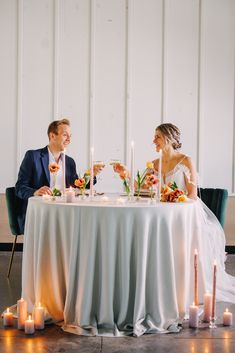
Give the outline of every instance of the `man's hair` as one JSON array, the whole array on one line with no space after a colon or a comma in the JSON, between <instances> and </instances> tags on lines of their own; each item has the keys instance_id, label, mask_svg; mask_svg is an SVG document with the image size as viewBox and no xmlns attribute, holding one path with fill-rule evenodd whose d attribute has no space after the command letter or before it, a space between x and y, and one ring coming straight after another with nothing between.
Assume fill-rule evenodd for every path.
<instances>
[{"instance_id":1,"label":"man's hair","mask_svg":"<svg viewBox=\"0 0 235 353\"><path fill-rule=\"evenodd\" d=\"M59 126L64 124L70 126L70 121L66 118L64 118L60 120L56 120L49 124L47 132L49 138L50 137L50 133L58 134L58 128Z\"/></svg>"}]
</instances>

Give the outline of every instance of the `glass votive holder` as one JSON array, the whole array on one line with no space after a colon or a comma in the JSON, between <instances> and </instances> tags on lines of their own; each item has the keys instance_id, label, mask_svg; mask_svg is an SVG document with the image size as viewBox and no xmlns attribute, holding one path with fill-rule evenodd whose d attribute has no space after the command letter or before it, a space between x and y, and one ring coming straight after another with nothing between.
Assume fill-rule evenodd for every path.
<instances>
[{"instance_id":1,"label":"glass votive holder","mask_svg":"<svg viewBox=\"0 0 235 353\"><path fill-rule=\"evenodd\" d=\"M211 329L217 328L216 323L216 317L210 317L209 328L213 328Z\"/></svg>"}]
</instances>

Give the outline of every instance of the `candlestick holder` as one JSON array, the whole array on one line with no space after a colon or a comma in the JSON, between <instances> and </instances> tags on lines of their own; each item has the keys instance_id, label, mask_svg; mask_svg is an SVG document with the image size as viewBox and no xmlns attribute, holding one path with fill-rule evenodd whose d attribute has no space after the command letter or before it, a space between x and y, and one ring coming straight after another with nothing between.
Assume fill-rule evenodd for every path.
<instances>
[{"instance_id":1,"label":"candlestick holder","mask_svg":"<svg viewBox=\"0 0 235 353\"><path fill-rule=\"evenodd\" d=\"M210 317L210 319L209 328L213 328L211 329L217 328L216 323L216 317Z\"/></svg>"}]
</instances>

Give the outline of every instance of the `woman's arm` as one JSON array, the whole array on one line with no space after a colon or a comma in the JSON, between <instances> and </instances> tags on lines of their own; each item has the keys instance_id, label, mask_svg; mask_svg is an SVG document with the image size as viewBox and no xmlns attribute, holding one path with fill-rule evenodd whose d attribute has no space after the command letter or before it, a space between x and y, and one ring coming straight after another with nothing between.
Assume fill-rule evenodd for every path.
<instances>
[{"instance_id":1,"label":"woman's arm","mask_svg":"<svg viewBox=\"0 0 235 353\"><path fill-rule=\"evenodd\" d=\"M189 174L187 175L186 173L185 177L185 181L188 194L187 196L192 199L196 199L197 197L197 174L196 169L194 163L190 157L187 157L184 159L184 163L189 170Z\"/></svg>"}]
</instances>

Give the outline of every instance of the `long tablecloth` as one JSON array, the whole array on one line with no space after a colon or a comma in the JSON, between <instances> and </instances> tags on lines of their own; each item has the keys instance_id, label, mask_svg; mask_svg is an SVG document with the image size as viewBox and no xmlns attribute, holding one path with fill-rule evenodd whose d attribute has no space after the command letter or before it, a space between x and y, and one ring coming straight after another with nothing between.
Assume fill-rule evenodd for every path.
<instances>
[{"instance_id":1,"label":"long tablecloth","mask_svg":"<svg viewBox=\"0 0 235 353\"><path fill-rule=\"evenodd\" d=\"M95 201L82 201L69 204L57 202L45 202L40 198L30 198L26 218L22 279L22 296L27 300L30 312L39 301L45 307L48 315L56 321L64 321L63 329L79 334L98 335L121 335L134 334L138 336L144 333L176 331L193 300L193 257L195 248L200 249L200 239L201 233L198 224L197 208L193 202L171 204L167 203L150 204L146 201L121 204L114 200L109 202ZM203 272L199 277L199 301L205 291ZM198 270L202 272L199 260Z\"/></svg>"}]
</instances>

